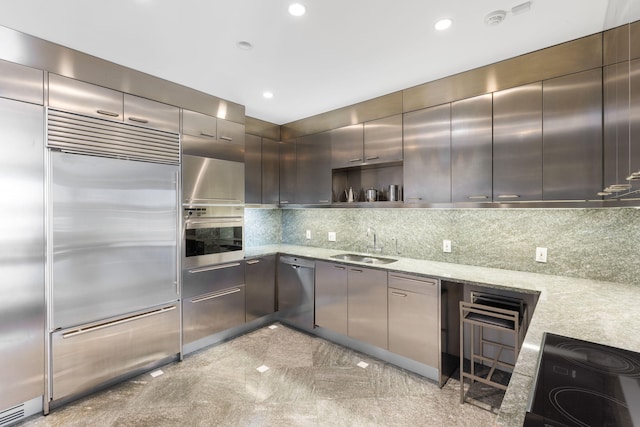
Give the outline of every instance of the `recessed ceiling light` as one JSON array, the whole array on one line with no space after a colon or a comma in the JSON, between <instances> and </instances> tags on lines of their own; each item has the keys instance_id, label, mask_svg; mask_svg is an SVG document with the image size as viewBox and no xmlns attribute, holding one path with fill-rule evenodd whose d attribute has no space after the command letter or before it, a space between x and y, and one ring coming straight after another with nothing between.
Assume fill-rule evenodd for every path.
<instances>
[{"instance_id":1,"label":"recessed ceiling light","mask_svg":"<svg viewBox=\"0 0 640 427\"><path fill-rule=\"evenodd\" d=\"M273 98L274 94L272 93L274 92L266 91L264 92L263 93L263 97L267 99L269 99Z\"/></svg>"},{"instance_id":2,"label":"recessed ceiling light","mask_svg":"<svg viewBox=\"0 0 640 427\"><path fill-rule=\"evenodd\" d=\"M239 49L246 50L250 50L254 47L253 46L250 42L246 41L240 41L236 44Z\"/></svg>"},{"instance_id":3,"label":"recessed ceiling light","mask_svg":"<svg viewBox=\"0 0 640 427\"><path fill-rule=\"evenodd\" d=\"M445 18L440 20L436 22L434 26L436 30L441 31L445 30L451 26L453 21L449 18Z\"/></svg>"},{"instance_id":4,"label":"recessed ceiling light","mask_svg":"<svg viewBox=\"0 0 640 427\"><path fill-rule=\"evenodd\" d=\"M294 3L289 6L288 10L291 15L296 16L301 16L305 14L306 12L306 7L303 5L299 3Z\"/></svg>"}]
</instances>

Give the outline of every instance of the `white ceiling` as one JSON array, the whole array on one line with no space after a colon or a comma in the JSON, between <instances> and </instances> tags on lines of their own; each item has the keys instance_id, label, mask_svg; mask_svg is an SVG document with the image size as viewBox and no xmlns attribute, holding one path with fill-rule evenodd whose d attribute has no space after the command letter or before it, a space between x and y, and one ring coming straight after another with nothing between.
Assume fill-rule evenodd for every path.
<instances>
[{"instance_id":1,"label":"white ceiling","mask_svg":"<svg viewBox=\"0 0 640 427\"><path fill-rule=\"evenodd\" d=\"M244 105L249 116L280 124L289 122L594 33L640 19L640 0L532 0L530 12L514 15L509 10L525 0L300 0L307 8L307 15L298 18L288 15L288 0L0 0L0 25L29 34ZM484 25L484 15L498 9L509 11L503 24L493 27ZM440 17L450 17L455 23L443 32L434 31L433 25ZM237 41L250 41L254 47L250 52L236 48ZM267 90L275 93L272 99L263 98L262 93Z\"/></svg>"}]
</instances>

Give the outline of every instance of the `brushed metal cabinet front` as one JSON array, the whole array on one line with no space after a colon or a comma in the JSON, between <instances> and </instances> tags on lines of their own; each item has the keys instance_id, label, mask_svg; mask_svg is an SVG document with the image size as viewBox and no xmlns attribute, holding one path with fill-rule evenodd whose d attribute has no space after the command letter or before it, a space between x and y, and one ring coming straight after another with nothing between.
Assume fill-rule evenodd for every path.
<instances>
[{"instance_id":1,"label":"brushed metal cabinet front","mask_svg":"<svg viewBox=\"0 0 640 427\"><path fill-rule=\"evenodd\" d=\"M331 153L330 136L329 132L314 134L297 138L296 177L296 203L307 204L327 204L331 202Z\"/></svg>"},{"instance_id":2,"label":"brushed metal cabinet front","mask_svg":"<svg viewBox=\"0 0 640 427\"><path fill-rule=\"evenodd\" d=\"M280 142L262 137L262 204L278 204L279 200L279 156Z\"/></svg>"},{"instance_id":3,"label":"brushed metal cabinet front","mask_svg":"<svg viewBox=\"0 0 640 427\"><path fill-rule=\"evenodd\" d=\"M316 261L315 313L315 319L316 325L326 328L344 335L348 335L348 273L345 265Z\"/></svg>"},{"instance_id":4,"label":"brushed metal cabinet front","mask_svg":"<svg viewBox=\"0 0 640 427\"><path fill-rule=\"evenodd\" d=\"M184 134L200 137L213 139L217 139L217 118L204 114L184 109L182 112L183 119L182 132Z\"/></svg>"},{"instance_id":5,"label":"brushed metal cabinet front","mask_svg":"<svg viewBox=\"0 0 640 427\"><path fill-rule=\"evenodd\" d=\"M602 67L592 70L548 80L543 83L543 200L592 200L600 198L596 194L603 188L602 117Z\"/></svg>"},{"instance_id":6,"label":"brushed metal cabinet front","mask_svg":"<svg viewBox=\"0 0 640 427\"><path fill-rule=\"evenodd\" d=\"M244 204L245 188L244 180L245 176L244 163L242 162L182 154L182 171L183 203L189 204L193 203L220 204Z\"/></svg>"},{"instance_id":7,"label":"brushed metal cabinet front","mask_svg":"<svg viewBox=\"0 0 640 427\"><path fill-rule=\"evenodd\" d=\"M54 108L100 118L122 122L123 120L123 93L114 90L50 73L49 74L49 106Z\"/></svg>"},{"instance_id":8,"label":"brushed metal cabinet front","mask_svg":"<svg viewBox=\"0 0 640 427\"><path fill-rule=\"evenodd\" d=\"M262 138L255 135L247 134L245 137L245 151L244 155L245 171L245 203L252 204L262 204Z\"/></svg>"},{"instance_id":9,"label":"brushed metal cabinet front","mask_svg":"<svg viewBox=\"0 0 640 427\"><path fill-rule=\"evenodd\" d=\"M349 267L348 272L348 336L364 342L384 349L388 347L387 279L387 271Z\"/></svg>"},{"instance_id":10,"label":"brushed metal cabinet front","mask_svg":"<svg viewBox=\"0 0 640 427\"><path fill-rule=\"evenodd\" d=\"M629 62L624 62L603 67L604 125L604 188L614 184L627 184L626 178L629 174L630 124L630 105L629 101L630 91L630 71Z\"/></svg>"},{"instance_id":11,"label":"brushed metal cabinet front","mask_svg":"<svg viewBox=\"0 0 640 427\"><path fill-rule=\"evenodd\" d=\"M405 203L419 203L423 202L446 203L451 202L451 110L450 103L438 106L406 113L403 120L404 138L404 197Z\"/></svg>"},{"instance_id":12,"label":"brushed metal cabinet front","mask_svg":"<svg viewBox=\"0 0 640 427\"><path fill-rule=\"evenodd\" d=\"M640 172L640 59L630 61L630 94L631 98L630 125L631 140L629 157L630 159L630 166L631 172ZM640 24L639 26L638 32L640 36Z\"/></svg>"},{"instance_id":13,"label":"brushed metal cabinet front","mask_svg":"<svg viewBox=\"0 0 640 427\"><path fill-rule=\"evenodd\" d=\"M191 298L183 299L183 344L187 344L233 327L241 325L245 322L245 285L230 288L220 291Z\"/></svg>"},{"instance_id":14,"label":"brushed metal cabinet front","mask_svg":"<svg viewBox=\"0 0 640 427\"><path fill-rule=\"evenodd\" d=\"M45 278L44 191L43 106L0 98L0 353L0 411L44 395L45 338Z\"/></svg>"},{"instance_id":15,"label":"brushed metal cabinet front","mask_svg":"<svg viewBox=\"0 0 640 427\"><path fill-rule=\"evenodd\" d=\"M364 162L370 164L389 162L396 161L401 161L403 157L402 140L402 114L401 114L364 123Z\"/></svg>"},{"instance_id":16,"label":"brushed metal cabinet front","mask_svg":"<svg viewBox=\"0 0 640 427\"><path fill-rule=\"evenodd\" d=\"M331 168L335 169L347 167L358 166L362 164L364 160L364 132L363 123L330 130L331 158Z\"/></svg>"},{"instance_id":17,"label":"brushed metal cabinet front","mask_svg":"<svg viewBox=\"0 0 640 427\"><path fill-rule=\"evenodd\" d=\"M0 60L0 97L18 100L41 105L43 104L43 78L44 74L43 71L9 62Z\"/></svg>"},{"instance_id":18,"label":"brushed metal cabinet front","mask_svg":"<svg viewBox=\"0 0 640 427\"><path fill-rule=\"evenodd\" d=\"M280 204L288 204L297 203L296 186L296 140L290 140L280 145L279 156L279 200Z\"/></svg>"},{"instance_id":19,"label":"brushed metal cabinet front","mask_svg":"<svg viewBox=\"0 0 640 427\"><path fill-rule=\"evenodd\" d=\"M388 301L389 309L389 351L404 356L432 367L439 368L440 356L439 293L438 280L415 277L393 273L389 273Z\"/></svg>"},{"instance_id":20,"label":"brushed metal cabinet front","mask_svg":"<svg viewBox=\"0 0 640 427\"><path fill-rule=\"evenodd\" d=\"M178 354L180 350L179 328L180 322L180 312L176 304L156 310L118 319L113 319L110 323L88 325L84 327L57 331L51 335L52 357L52 399L56 400L90 390L109 381L131 372L149 367L165 358Z\"/></svg>"},{"instance_id":21,"label":"brushed metal cabinet front","mask_svg":"<svg viewBox=\"0 0 640 427\"><path fill-rule=\"evenodd\" d=\"M218 140L231 144L244 146L245 141L245 125L221 119L217 119L217 136Z\"/></svg>"},{"instance_id":22,"label":"brushed metal cabinet front","mask_svg":"<svg viewBox=\"0 0 640 427\"><path fill-rule=\"evenodd\" d=\"M170 105L124 93L124 121L129 124L152 128L175 133L179 133L179 108Z\"/></svg>"},{"instance_id":23,"label":"brushed metal cabinet front","mask_svg":"<svg viewBox=\"0 0 640 427\"><path fill-rule=\"evenodd\" d=\"M451 159L452 163L451 184L451 193L452 202L476 202L491 201L492 191L492 94L487 94L451 103Z\"/></svg>"},{"instance_id":24,"label":"brushed metal cabinet front","mask_svg":"<svg viewBox=\"0 0 640 427\"><path fill-rule=\"evenodd\" d=\"M542 82L538 82L493 93L493 200L497 202L542 200Z\"/></svg>"},{"instance_id":25,"label":"brushed metal cabinet front","mask_svg":"<svg viewBox=\"0 0 640 427\"><path fill-rule=\"evenodd\" d=\"M276 266L275 255L260 257L262 258L249 259L245 261L245 282L246 304L246 320L249 321L271 314L275 312L275 301L276 289L275 285L276 275Z\"/></svg>"},{"instance_id":26,"label":"brushed metal cabinet front","mask_svg":"<svg viewBox=\"0 0 640 427\"><path fill-rule=\"evenodd\" d=\"M182 273L182 294L183 298L189 298L208 293L219 291L229 287L241 285L245 283L245 275L244 260L238 262L234 262L190 269L184 269Z\"/></svg>"}]
</instances>

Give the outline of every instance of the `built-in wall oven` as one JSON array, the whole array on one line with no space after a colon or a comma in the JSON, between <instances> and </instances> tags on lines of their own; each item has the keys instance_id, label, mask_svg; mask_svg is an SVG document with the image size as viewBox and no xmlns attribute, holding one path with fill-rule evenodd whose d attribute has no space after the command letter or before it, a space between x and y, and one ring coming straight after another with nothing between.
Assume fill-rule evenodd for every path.
<instances>
[{"instance_id":1,"label":"built-in wall oven","mask_svg":"<svg viewBox=\"0 0 640 427\"><path fill-rule=\"evenodd\" d=\"M183 269L188 269L244 259L244 208L240 206L185 206L184 212Z\"/></svg>"}]
</instances>

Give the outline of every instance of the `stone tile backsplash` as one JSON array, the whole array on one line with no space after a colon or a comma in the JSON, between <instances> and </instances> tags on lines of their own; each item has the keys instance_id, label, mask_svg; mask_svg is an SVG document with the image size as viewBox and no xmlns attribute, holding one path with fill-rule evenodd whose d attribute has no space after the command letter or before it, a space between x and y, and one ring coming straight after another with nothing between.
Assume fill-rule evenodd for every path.
<instances>
[{"instance_id":1,"label":"stone tile backsplash","mask_svg":"<svg viewBox=\"0 0 640 427\"><path fill-rule=\"evenodd\" d=\"M383 254L438 261L635 284L640 284L640 257L638 253L640 242L640 209L626 208L585 209L397 209L246 209L247 246L280 243L364 252L373 244L372 236L367 236L367 227L373 227ZM548 263L537 263L534 259L536 247L548 247ZM442 253L442 243L443 239L452 240L452 253ZM337 232L337 242L329 242L327 236L329 231ZM305 237L306 230L311 230L311 240Z\"/></svg>"}]
</instances>

